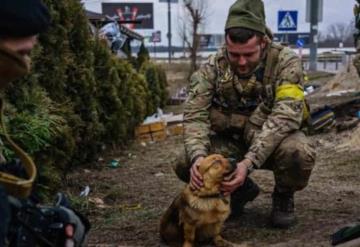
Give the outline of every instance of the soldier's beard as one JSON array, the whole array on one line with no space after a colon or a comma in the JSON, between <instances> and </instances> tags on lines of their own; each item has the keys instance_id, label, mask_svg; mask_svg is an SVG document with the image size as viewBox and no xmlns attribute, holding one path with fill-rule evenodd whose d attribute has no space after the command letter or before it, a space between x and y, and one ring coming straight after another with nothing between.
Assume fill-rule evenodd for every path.
<instances>
[{"instance_id":1,"label":"soldier's beard","mask_svg":"<svg viewBox=\"0 0 360 247\"><path fill-rule=\"evenodd\" d=\"M258 69L261 60L259 58L259 61L255 62L248 63L246 66L232 65L233 68L236 73L239 77L249 77Z\"/></svg>"},{"instance_id":2,"label":"soldier's beard","mask_svg":"<svg viewBox=\"0 0 360 247\"><path fill-rule=\"evenodd\" d=\"M240 65L236 62L232 62L229 60L228 60L232 69L236 74L238 76L241 78L248 78L252 76L255 72L262 64L262 62L264 58L265 51L266 50L262 49L259 56L259 59L255 62L248 61L246 65L244 66L238 66Z\"/></svg>"}]
</instances>

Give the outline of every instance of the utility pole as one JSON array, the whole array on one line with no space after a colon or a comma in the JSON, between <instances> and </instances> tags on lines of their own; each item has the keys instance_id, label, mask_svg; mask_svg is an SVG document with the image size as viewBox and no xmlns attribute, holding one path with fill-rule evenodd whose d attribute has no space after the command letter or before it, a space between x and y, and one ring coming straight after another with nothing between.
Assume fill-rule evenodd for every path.
<instances>
[{"instance_id":1,"label":"utility pole","mask_svg":"<svg viewBox=\"0 0 360 247\"><path fill-rule=\"evenodd\" d=\"M167 0L168 6L168 35L167 33L168 40L168 62L171 63L172 49L172 45L171 41L172 37L171 28L171 5L170 1L172 0Z\"/></svg>"},{"instance_id":2,"label":"utility pole","mask_svg":"<svg viewBox=\"0 0 360 247\"><path fill-rule=\"evenodd\" d=\"M319 8L319 0L310 0L310 64L309 68L312 72L317 70L317 54L318 40L318 36Z\"/></svg>"}]
</instances>

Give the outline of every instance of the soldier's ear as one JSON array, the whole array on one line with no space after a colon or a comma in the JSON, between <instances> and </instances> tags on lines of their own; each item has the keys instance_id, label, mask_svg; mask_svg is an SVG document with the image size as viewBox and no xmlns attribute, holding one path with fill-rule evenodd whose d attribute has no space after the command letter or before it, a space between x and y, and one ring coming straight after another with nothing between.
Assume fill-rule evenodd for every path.
<instances>
[{"instance_id":1,"label":"soldier's ear","mask_svg":"<svg viewBox=\"0 0 360 247\"><path fill-rule=\"evenodd\" d=\"M261 37L263 38L260 38L260 45L261 49L264 49L266 47L267 41L265 37Z\"/></svg>"}]
</instances>

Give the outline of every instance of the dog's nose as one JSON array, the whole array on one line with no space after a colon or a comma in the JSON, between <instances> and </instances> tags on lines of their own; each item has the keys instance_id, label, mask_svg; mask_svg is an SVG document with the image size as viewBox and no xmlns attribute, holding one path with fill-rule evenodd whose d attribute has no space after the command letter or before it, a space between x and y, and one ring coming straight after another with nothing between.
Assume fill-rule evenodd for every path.
<instances>
[{"instance_id":1,"label":"dog's nose","mask_svg":"<svg viewBox=\"0 0 360 247\"><path fill-rule=\"evenodd\" d=\"M229 157L231 158L228 158L229 163L232 171L236 169L237 165L237 160L235 158Z\"/></svg>"}]
</instances>

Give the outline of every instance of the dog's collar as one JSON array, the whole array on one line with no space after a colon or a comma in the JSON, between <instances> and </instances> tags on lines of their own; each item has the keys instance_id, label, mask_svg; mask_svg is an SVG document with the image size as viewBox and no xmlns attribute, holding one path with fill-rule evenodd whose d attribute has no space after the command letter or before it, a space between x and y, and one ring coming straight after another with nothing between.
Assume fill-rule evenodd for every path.
<instances>
[{"instance_id":1,"label":"dog's collar","mask_svg":"<svg viewBox=\"0 0 360 247\"><path fill-rule=\"evenodd\" d=\"M223 195L224 194L219 192L217 193L216 193L204 196L199 196L200 198L207 199L207 198L212 199L216 198L221 199L222 199L222 201L226 204L230 203L229 202L229 200Z\"/></svg>"}]
</instances>

